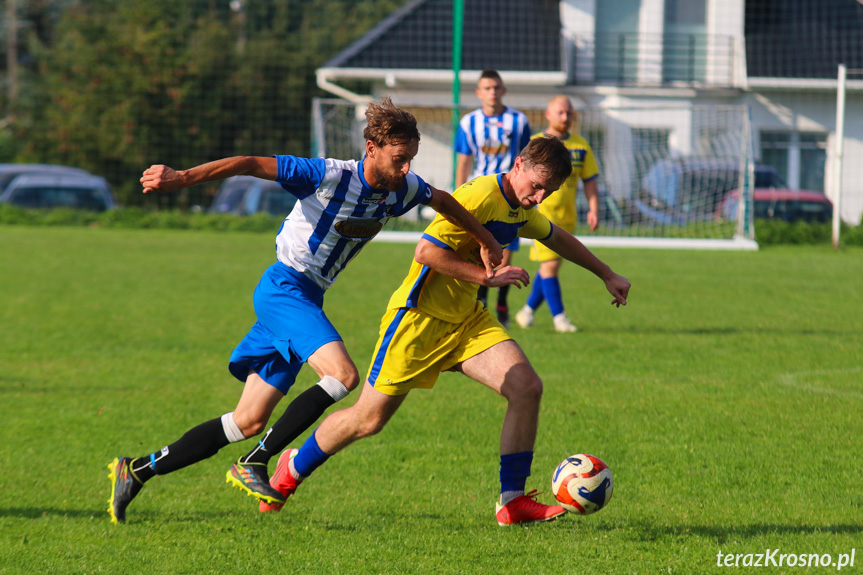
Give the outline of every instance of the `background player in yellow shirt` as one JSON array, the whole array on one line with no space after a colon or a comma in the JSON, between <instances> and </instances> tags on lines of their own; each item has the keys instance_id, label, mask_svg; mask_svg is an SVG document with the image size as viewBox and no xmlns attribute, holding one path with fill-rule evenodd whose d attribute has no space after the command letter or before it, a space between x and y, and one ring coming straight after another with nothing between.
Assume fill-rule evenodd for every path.
<instances>
[{"instance_id":1,"label":"background player in yellow shirt","mask_svg":"<svg viewBox=\"0 0 863 575\"><path fill-rule=\"evenodd\" d=\"M456 188L476 177L508 172L512 167L515 159L531 138L531 130L527 115L504 104L503 98L507 90L500 75L496 70L484 70L480 76L475 93L481 103L480 107L464 116L460 121L456 136L455 148L457 153ZM505 327L509 328L508 285L499 287L496 309L498 319ZM518 237L510 244L504 246L504 266L511 262L513 252L519 250ZM477 298L488 306L488 287L480 285Z\"/></svg>"},{"instance_id":2,"label":"background player in yellow shirt","mask_svg":"<svg viewBox=\"0 0 863 575\"><path fill-rule=\"evenodd\" d=\"M596 161L589 144L584 138L570 131L573 122L579 118L568 97L564 95L557 95L548 102L545 114L548 124L548 128L532 137L553 137L562 141L572 156L572 174L556 192L537 208L553 223L574 234L577 222L576 197L579 179L584 182L584 192L589 204L587 220L590 231L595 231L598 225L598 203L597 180L599 175ZM516 321L523 329L533 325L535 310L546 300L553 318L554 327L557 332L573 332L578 330L565 315L559 278L559 271L563 258L553 250L541 244L535 243L530 252L531 260L540 262L539 270L534 278L532 290L526 304L516 315Z\"/></svg>"},{"instance_id":3,"label":"background player in yellow shirt","mask_svg":"<svg viewBox=\"0 0 863 575\"><path fill-rule=\"evenodd\" d=\"M413 388L431 388L442 371L459 371L505 397L507 407L500 438L500 499L496 507L496 519L502 526L555 519L566 511L560 506L539 504L533 492L525 494L526 481L530 474L543 383L516 342L490 312L476 299L477 286L526 285L530 278L525 270L512 266L500 267L490 279L481 264L480 244L442 217L436 217L418 244L410 271L400 288L393 295L381 323L380 336L360 398L354 406L331 414L300 449L282 452L271 485L286 497L293 493L301 481L334 454L356 440L380 432ZM532 140L516 159L508 173L478 177L457 189L453 196L505 246L518 235L539 240L602 279L617 306L626 304L630 283L598 259L571 234L551 223L534 207L555 191L571 172L570 154L558 139L540 138ZM272 508L262 504L262 511Z\"/></svg>"}]
</instances>

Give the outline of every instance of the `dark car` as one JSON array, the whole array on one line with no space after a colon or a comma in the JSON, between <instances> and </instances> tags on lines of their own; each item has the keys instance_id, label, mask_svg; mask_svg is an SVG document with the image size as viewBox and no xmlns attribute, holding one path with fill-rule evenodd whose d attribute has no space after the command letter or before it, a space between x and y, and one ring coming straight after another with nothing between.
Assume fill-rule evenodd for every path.
<instances>
[{"instance_id":1,"label":"dark car","mask_svg":"<svg viewBox=\"0 0 863 575\"><path fill-rule=\"evenodd\" d=\"M84 176L91 175L87 171L77 168L51 164L20 164L4 163L0 165L0 195L2 195L6 188L14 179L20 175L28 174L33 175L75 175Z\"/></svg>"},{"instance_id":2,"label":"dark car","mask_svg":"<svg viewBox=\"0 0 863 575\"><path fill-rule=\"evenodd\" d=\"M669 225L682 225L690 222L711 220L715 218L717 208L729 192L740 187L740 166L737 160L687 157L664 159L653 165L643 179L641 188L633 202L642 221ZM786 188L786 184L775 169L766 165L756 165L754 188Z\"/></svg>"},{"instance_id":3,"label":"dark car","mask_svg":"<svg viewBox=\"0 0 863 575\"><path fill-rule=\"evenodd\" d=\"M296 197L274 181L266 180L250 176L235 176L225 180L219 189L209 211L213 213L229 213L239 215L249 215L257 213L267 213L274 216L285 217L290 213L297 201Z\"/></svg>"},{"instance_id":4,"label":"dark car","mask_svg":"<svg viewBox=\"0 0 863 575\"><path fill-rule=\"evenodd\" d=\"M116 206L110 187L105 179L98 176L88 175L58 174L53 175L39 174L26 174L18 176L8 184L0 197L0 202L24 208L69 208L101 212L112 209Z\"/></svg>"},{"instance_id":5,"label":"dark car","mask_svg":"<svg viewBox=\"0 0 863 575\"><path fill-rule=\"evenodd\" d=\"M753 214L755 219L781 219L788 222L804 221L809 222L827 222L832 221L833 207L829 199L820 192L808 190L797 190L782 188L755 188L753 195ZM740 194L738 189L729 192L719 207L716 214L718 220L736 220Z\"/></svg>"}]
</instances>

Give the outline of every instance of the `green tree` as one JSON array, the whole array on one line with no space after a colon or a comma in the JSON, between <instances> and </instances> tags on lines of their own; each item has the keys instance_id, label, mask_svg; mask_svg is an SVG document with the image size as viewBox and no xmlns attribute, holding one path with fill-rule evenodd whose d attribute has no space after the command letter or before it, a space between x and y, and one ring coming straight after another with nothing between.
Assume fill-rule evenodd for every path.
<instances>
[{"instance_id":1,"label":"green tree","mask_svg":"<svg viewBox=\"0 0 863 575\"><path fill-rule=\"evenodd\" d=\"M227 0L153 0L145 3L104 0L65 1L55 30L44 39L32 35L30 47L37 67L21 98L21 113L13 128L21 148L20 159L78 166L109 178L122 204L131 205L143 203L138 182L142 169L156 162L183 168L229 155L309 154L311 98L318 94L313 71L401 4L403 0L371 0L360 2L341 0L245 0L242 11L232 11Z\"/></svg>"},{"instance_id":2,"label":"green tree","mask_svg":"<svg viewBox=\"0 0 863 575\"><path fill-rule=\"evenodd\" d=\"M226 89L222 78L225 65L231 66L230 31L212 12L195 17L187 5L166 0L156 0L146 3L115 3L108 0L91 0L63 13L53 45L34 45L41 77L39 105L30 108L26 152L28 156L81 167L111 177L125 202L137 195L131 195L142 166L157 161L185 164L199 159L196 152L213 146L218 140L218 124L214 124Z\"/></svg>"}]
</instances>

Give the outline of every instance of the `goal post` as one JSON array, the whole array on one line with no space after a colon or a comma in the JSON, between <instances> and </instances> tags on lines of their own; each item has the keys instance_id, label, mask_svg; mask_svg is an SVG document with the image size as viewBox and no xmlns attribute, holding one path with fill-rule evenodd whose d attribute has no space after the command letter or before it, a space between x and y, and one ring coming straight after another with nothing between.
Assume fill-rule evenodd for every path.
<instances>
[{"instance_id":1,"label":"goal post","mask_svg":"<svg viewBox=\"0 0 863 575\"><path fill-rule=\"evenodd\" d=\"M752 199L758 172L754 165L749 113L747 106L683 106L667 107L589 108L579 110L578 132L589 141L599 166L600 224L598 231L589 234L585 221L588 205L581 191L578 199L579 225L575 233L585 244L627 247L713 249L758 249L754 239ZM422 140L411 169L437 188L453 190L452 106L425 107L402 105L417 118ZM317 99L314 103L313 148L321 156L358 160L363 154L364 105L335 99ZM529 109L522 107L536 133L544 127L544 107Z\"/></svg>"}]
</instances>

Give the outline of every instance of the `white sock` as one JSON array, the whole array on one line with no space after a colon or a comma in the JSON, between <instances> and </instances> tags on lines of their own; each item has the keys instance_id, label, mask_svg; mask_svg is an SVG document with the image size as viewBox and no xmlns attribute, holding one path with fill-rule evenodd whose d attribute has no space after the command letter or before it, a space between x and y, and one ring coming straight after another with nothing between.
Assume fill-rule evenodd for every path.
<instances>
[{"instance_id":1,"label":"white sock","mask_svg":"<svg viewBox=\"0 0 863 575\"><path fill-rule=\"evenodd\" d=\"M334 377L327 375L322 378L317 384L336 402L337 402L347 396L350 392L343 383Z\"/></svg>"},{"instance_id":2,"label":"white sock","mask_svg":"<svg viewBox=\"0 0 863 575\"><path fill-rule=\"evenodd\" d=\"M295 468L293 458L291 458L288 465L288 469L290 473L294 478L298 482L302 482L305 478L298 473Z\"/></svg>"},{"instance_id":3,"label":"white sock","mask_svg":"<svg viewBox=\"0 0 863 575\"><path fill-rule=\"evenodd\" d=\"M233 412L230 412L223 415L221 419L223 430L227 439L232 443L243 441L245 437L233 418Z\"/></svg>"},{"instance_id":4,"label":"white sock","mask_svg":"<svg viewBox=\"0 0 863 575\"><path fill-rule=\"evenodd\" d=\"M510 502L520 496L524 494L524 491L505 491L507 492L502 492L500 498L500 502L501 506L505 506Z\"/></svg>"}]
</instances>

